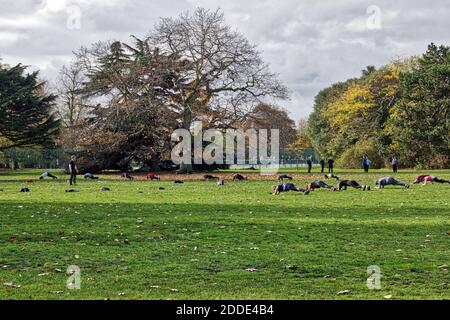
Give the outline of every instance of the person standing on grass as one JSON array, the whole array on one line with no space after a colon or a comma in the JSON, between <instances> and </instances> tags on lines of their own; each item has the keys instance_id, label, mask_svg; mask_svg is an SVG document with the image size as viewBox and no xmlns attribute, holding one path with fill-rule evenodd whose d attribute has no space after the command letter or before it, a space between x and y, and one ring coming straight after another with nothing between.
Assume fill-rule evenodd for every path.
<instances>
[{"instance_id":1,"label":"person standing on grass","mask_svg":"<svg viewBox=\"0 0 450 320\"><path fill-rule=\"evenodd\" d=\"M392 165L393 173L398 173L399 160L395 157L393 157L392 161Z\"/></svg>"},{"instance_id":2,"label":"person standing on grass","mask_svg":"<svg viewBox=\"0 0 450 320\"><path fill-rule=\"evenodd\" d=\"M310 157L307 161L308 169L308 174L311 174L312 169L312 165L313 165L311 160Z\"/></svg>"},{"instance_id":3,"label":"person standing on grass","mask_svg":"<svg viewBox=\"0 0 450 320\"><path fill-rule=\"evenodd\" d=\"M325 171L325 163L324 159L321 159L320 161L321 171L322 175Z\"/></svg>"},{"instance_id":4,"label":"person standing on grass","mask_svg":"<svg viewBox=\"0 0 450 320\"><path fill-rule=\"evenodd\" d=\"M328 161L328 173L334 173L334 159L332 158L331 157Z\"/></svg>"},{"instance_id":5,"label":"person standing on grass","mask_svg":"<svg viewBox=\"0 0 450 320\"><path fill-rule=\"evenodd\" d=\"M69 163L70 181L70 185L75 185L76 183L78 170L75 162L77 157L73 156L72 155L71 160Z\"/></svg>"},{"instance_id":6,"label":"person standing on grass","mask_svg":"<svg viewBox=\"0 0 450 320\"><path fill-rule=\"evenodd\" d=\"M369 169L370 169L371 162L366 154L365 156L364 154L363 161L363 165L364 171L365 173L369 173Z\"/></svg>"}]
</instances>

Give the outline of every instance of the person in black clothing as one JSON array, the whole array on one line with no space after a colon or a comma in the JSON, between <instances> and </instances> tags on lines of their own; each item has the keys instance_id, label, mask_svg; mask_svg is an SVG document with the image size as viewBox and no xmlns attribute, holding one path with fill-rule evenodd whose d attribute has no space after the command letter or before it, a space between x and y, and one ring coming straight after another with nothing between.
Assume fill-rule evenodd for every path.
<instances>
[{"instance_id":1,"label":"person in black clothing","mask_svg":"<svg viewBox=\"0 0 450 320\"><path fill-rule=\"evenodd\" d=\"M293 179L293 177L289 176L286 174L281 174L278 176L278 180L280 181L284 181L286 179L292 181Z\"/></svg>"},{"instance_id":2,"label":"person in black clothing","mask_svg":"<svg viewBox=\"0 0 450 320\"><path fill-rule=\"evenodd\" d=\"M332 173L333 174L324 174L324 178L327 180L333 178L337 180L338 181L340 181L340 178Z\"/></svg>"},{"instance_id":3,"label":"person in black clothing","mask_svg":"<svg viewBox=\"0 0 450 320\"><path fill-rule=\"evenodd\" d=\"M357 189L363 189L363 191L371 191L370 186L362 185L361 185L357 182L353 180L341 180L339 186L339 191L343 190L347 190L347 187L351 187Z\"/></svg>"},{"instance_id":4,"label":"person in black clothing","mask_svg":"<svg viewBox=\"0 0 450 320\"><path fill-rule=\"evenodd\" d=\"M334 173L334 159L332 158L331 157L328 161L328 172L330 173Z\"/></svg>"},{"instance_id":5,"label":"person in black clothing","mask_svg":"<svg viewBox=\"0 0 450 320\"><path fill-rule=\"evenodd\" d=\"M324 159L321 159L320 162L321 169L321 173L323 174L325 169L325 163Z\"/></svg>"},{"instance_id":6,"label":"person in black clothing","mask_svg":"<svg viewBox=\"0 0 450 320\"><path fill-rule=\"evenodd\" d=\"M274 193L272 194L274 195L278 195L281 193L292 191L297 192L301 192L305 194L303 195L308 195L310 192L310 190L299 188L298 188L292 183L284 183L282 184L273 186L272 189Z\"/></svg>"},{"instance_id":7,"label":"person in black clothing","mask_svg":"<svg viewBox=\"0 0 450 320\"><path fill-rule=\"evenodd\" d=\"M308 183L307 189L312 191L316 189L319 189L324 188L329 189L332 191L337 191L338 189L334 186L330 185L323 181L316 180L309 184Z\"/></svg>"},{"instance_id":8,"label":"person in black clothing","mask_svg":"<svg viewBox=\"0 0 450 320\"><path fill-rule=\"evenodd\" d=\"M248 177L246 176L244 176L240 174L235 174L233 177L233 181L244 181L248 180Z\"/></svg>"},{"instance_id":9,"label":"person in black clothing","mask_svg":"<svg viewBox=\"0 0 450 320\"><path fill-rule=\"evenodd\" d=\"M312 167L312 163L311 159L308 159L307 163L308 167L308 173L311 174Z\"/></svg>"},{"instance_id":10,"label":"person in black clothing","mask_svg":"<svg viewBox=\"0 0 450 320\"><path fill-rule=\"evenodd\" d=\"M398 173L399 161L396 157L393 157L392 161L392 165L393 173Z\"/></svg>"},{"instance_id":11,"label":"person in black clothing","mask_svg":"<svg viewBox=\"0 0 450 320\"><path fill-rule=\"evenodd\" d=\"M70 180L70 185L72 185L76 184L78 170L75 161L76 161L76 157L74 156L72 156L69 164Z\"/></svg>"}]
</instances>

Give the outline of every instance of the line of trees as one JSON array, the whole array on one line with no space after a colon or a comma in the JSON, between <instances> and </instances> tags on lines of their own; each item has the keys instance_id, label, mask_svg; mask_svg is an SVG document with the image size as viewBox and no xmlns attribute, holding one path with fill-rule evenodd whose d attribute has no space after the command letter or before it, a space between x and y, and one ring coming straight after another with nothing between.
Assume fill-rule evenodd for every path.
<instances>
[{"instance_id":1,"label":"line of trees","mask_svg":"<svg viewBox=\"0 0 450 320\"><path fill-rule=\"evenodd\" d=\"M5 162L16 162L24 155L15 148L61 149L79 156L80 166L89 171L108 169L127 169L131 166L153 166L161 160L169 160L172 144L170 140L172 131L180 128L189 129L194 121L202 121L204 128L239 129L259 128L280 129L281 147L298 156L313 148L320 157L334 157L342 167L360 167L363 155L368 155L376 167L382 167L394 156L400 158L403 166L441 168L450 166L450 133L449 106L450 58L449 47L430 44L425 55L391 63L379 69L368 67L360 77L335 84L316 95L314 110L308 120L302 120L297 126L284 109L277 107L274 102L289 99L289 92L264 61L257 47L225 23L222 12L199 9L191 14L185 13L175 18L163 18L143 39L133 36L127 42L111 41L98 42L75 51L73 61L62 68L54 87L39 79L39 72L27 73L24 65L11 66L0 64L0 152ZM193 167L183 166L181 171L190 172ZM48 155L43 153L35 159L47 159Z\"/></svg>"},{"instance_id":2,"label":"line of trees","mask_svg":"<svg viewBox=\"0 0 450 320\"><path fill-rule=\"evenodd\" d=\"M360 77L335 84L323 90L316 96L314 110L308 119L307 133L312 145L322 157L334 157L340 166L350 168L361 168L362 156L368 155L375 167L384 167L394 156L400 159L404 167L443 168L450 166L450 50L448 46L438 46L430 44L426 53L421 56L394 62L377 70L373 67L368 67Z\"/></svg>"}]
</instances>

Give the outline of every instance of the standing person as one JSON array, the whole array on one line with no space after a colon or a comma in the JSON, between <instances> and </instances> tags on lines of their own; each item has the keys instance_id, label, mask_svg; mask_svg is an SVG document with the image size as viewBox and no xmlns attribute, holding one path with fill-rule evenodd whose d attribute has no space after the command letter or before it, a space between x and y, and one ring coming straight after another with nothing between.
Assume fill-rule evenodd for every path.
<instances>
[{"instance_id":1,"label":"standing person","mask_svg":"<svg viewBox=\"0 0 450 320\"><path fill-rule=\"evenodd\" d=\"M323 174L325 169L325 163L324 159L321 159L320 162L321 169L321 173Z\"/></svg>"},{"instance_id":2,"label":"standing person","mask_svg":"<svg viewBox=\"0 0 450 320\"><path fill-rule=\"evenodd\" d=\"M393 157L392 161L392 165L393 173L397 173L398 172L399 160L395 157Z\"/></svg>"},{"instance_id":3,"label":"standing person","mask_svg":"<svg viewBox=\"0 0 450 320\"><path fill-rule=\"evenodd\" d=\"M334 159L332 158L331 157L328 161L328 172L330 173L334 173Z\"/></svg>"},{"instance_id":4,"label":"standing person","mask_svg":"<svg viewBox=\"0 0 450 320\"><path fill-rule=\"evenodd\" d=\"M76 157L74 156L72 156L69 164L70 180L70 185L75 185L76 183L78 170L75 161L76 161Z\"/></svg>"},{"instance_id":5,"label":"standing person","mask_svg":"<svg viewBox=\"0 0 450 320\"><path fill-rule=\"evenodd\" d=\"M312 168L312 162L310 158L309 158L307 162L308 168L308 174L311 174Z\"/></svg>"},{"instance_id":6,"label":"standing person","mask_svg":"<svg viewBox=\"0 0 450 320\"><path fill-rule=\"evenodd\" d=\"M366 154L365 156L364 154L363 161L363 165L364 171L365 173L369 173L369 170L371 162Z\"/></svg>"}]
</instances>

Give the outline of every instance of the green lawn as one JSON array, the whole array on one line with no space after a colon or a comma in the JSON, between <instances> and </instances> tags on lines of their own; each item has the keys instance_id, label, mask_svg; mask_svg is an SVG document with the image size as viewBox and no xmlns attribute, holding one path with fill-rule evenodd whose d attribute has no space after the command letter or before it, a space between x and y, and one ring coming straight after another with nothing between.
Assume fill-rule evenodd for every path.
<instances>
[{"instance_id":1,"label":"green lawn","mask_svg":"<svg viewBox=\"0 0 450 320\"><path fill-rule=\"evenodd\" d=\"M344 192L316 191L308 196L291 193L275 197L269 194L273 181L257 180L241 183L228 182L223 188L212 182L189 182L178 186L170 182L124 181L111 176L100 182L79 182L80 193L64 193L69 187L64 179L25 185L24 180L36 177L36 172L24 171L16 174L0 172L0 299L321 299L382 299L389 294L394 299L450 299L450 278L447 266L450 261L450 185L413 186L408 190L393 187L367 192L352 190ZM367 267L378 265L382 273L382 290L369 290L366 285ZM81 268L81 290L66 289L66 269L71 264ZM387 171L374 172L370 175L340 171L342 177L358 179L361 183L374 185L374 180L387 175ZM412 182L416 171L398 174L401 179ZM303 187L310 178L305 175L296 177L296 183ZM450 178L450 171L439 171L439 177ZM18 193L26 185L33 191L28 194ZM111 192L100 192L102 185L111 188ZM343 295L336 294L346 290L350 293Z\"/></svg>"}]
</instances>

